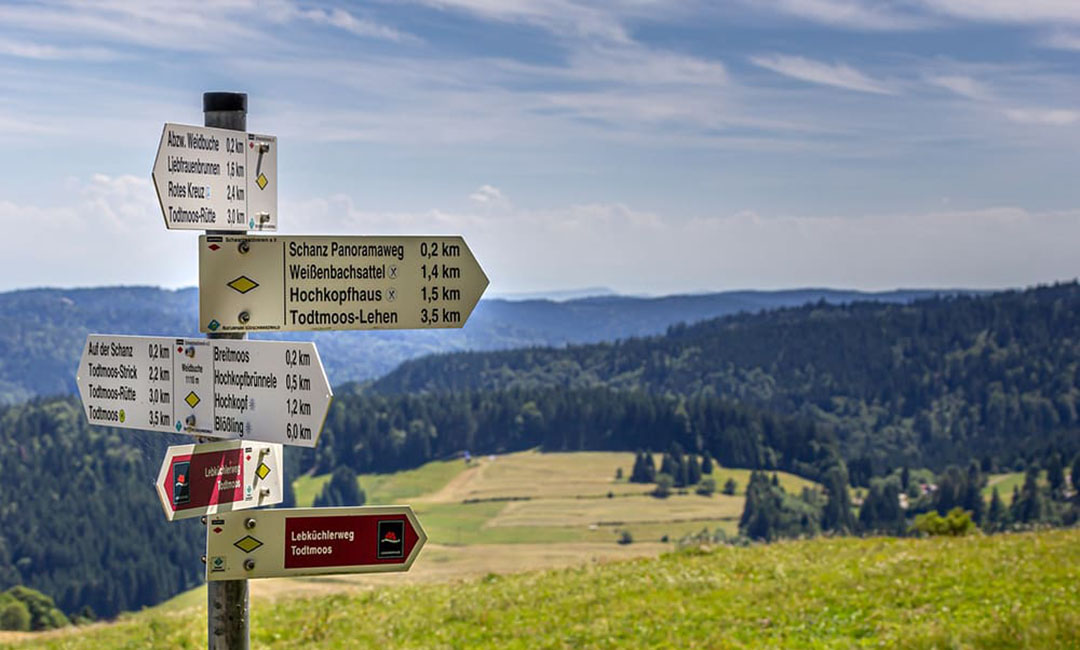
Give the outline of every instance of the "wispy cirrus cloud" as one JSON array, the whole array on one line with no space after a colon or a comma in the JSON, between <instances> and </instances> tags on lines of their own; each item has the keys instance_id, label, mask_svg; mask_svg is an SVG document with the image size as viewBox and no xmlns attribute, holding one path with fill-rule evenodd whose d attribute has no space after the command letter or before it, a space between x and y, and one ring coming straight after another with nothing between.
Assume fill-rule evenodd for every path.
<instances>
[{"instance_id":1,"label":"wispy cirrus cloud","mask_svg":"<svg viewBox=\"0 0 1080 650\"><path fill-rule=\"evenodd\" d=\"M899 91L890 84L873 78L846 64L840 63L828 63L799 56L774 54L749 57L753 64L790 78L811 83L867 93L886 95L897 95Z\"/></svg>"},{"instance_id":2,"label":"wispy cirrus cloud","mask_svg":"<svg viewBox=\"0 0 1080 650\"><path fill-rule=\"evenodd\" d=\"M1070 0L918 0L918 4L927 10L941 15L968 20L974 22L988 22L1059 25L1063 23L1073 23L1080 24L1080 3Z\"/></svg>"},{"instance_id":3,"label":"wispy cirrus cloud","mask_svg":"<svg viewBox=\"0 0 1080 650\"><path fill-rule=\"evenodd\" d=\"M534 25L560 36L582 38L598 38L610 42L627 43L632 40L619 17L618 6L569 0L520 0L512 2L497 0L413 0L413 2L441 10L463 12L493 21ZM633 3L622 6L622 8L633 7ZM649 4L642 3L639 8Z\"/></svg>"},{"instance_id":4,"label":"wispy cirrus cloud","mask_svg":"<svg viewBox=\"0 0 1080 650\"><path fill-rule=\"evenodd\" d=\"M1045 37L1040 43L1044 47L1069 51L1080 51L1080 33L1060 31L1056 31Z\"/></svg>"},{"instance_id":5,"label":"wispy cirrus cloud","mask_svg":"<svg viewBox=\"0 0 1080 650\"><path fill-rule=\"evenodd\" d=\"M332 26L346 31L358 36L385 40L400 43L418 43L423 40L414 35L372 20L358 17L340 7L332 9L318 9L296 10L295 15L304 20L309 21L315 24Z\"/></svg>"},{"instance_id":6,"label":"wispy cirrus cloud","mask_svg":"<svg viewBox=\"0 0 1080 650\"><path fill-rule=\"evenodd\" d=\"M390 26L355 14L344 8L310 9L291 0L227 0L202 4L192 11L192 4L179 0L157 0L150 2L128 2L121 0L103 0L87 3L70 0L45 0L30 4L0 4L0 33L6 28L25 33L64 35L94 42L161 50L235 53L243 45L267 51L280 48L286 42L269 33L270 29L301 21L334 28L362 37L395 42L419 42L419 38ZM111 50L81 45L77 47L45 46L12 48L30 58L69 58L66 53L81 51L93 58Z\"/></svg>"},{"instance_id":7,"label":"wispy cirrus cloud","mask_svg":"<svg viewBox=\"0 0 1080 650\"><path fill-rule=\"evenodd\" d=\"M108 48L100 47L67 47L15 39L0 38L0 55L35 60L70 60L99 62L115 60L120 57L118 53Z\"/></svg>"},{"instance_id":8,"label":"wispy cirrus cloud","mask_svg":"<svg viewBox=\"0 0 1080 650\"><path fill-rule=\"evenodd\" d=\"M741 0L755 11L763 11L787 15L838 28L874 31L904 31L925 28L933 25L935 21L926 15L922 15L897 3L859 0Z\"/></svg>"},{"instance_id":9,"label":"wispy cirrus cloud","mask_svg":"<svg viewBox=\"0 0 1080 650\"><path fill-rule=\"evenodd\" d=\"M1006 109L1003 114L1010 120L1017 123L1031 125L1059 127L1070 126L1080 123L1080 111L1067 109L1031 108L1022 108L1018 109Z\"/></svg>"},{"instance_id":10,"label":"wispy cirrus cloud","mask_svg":"<svg viewBox=\"0 0 1080 650\"><path fill-rule=\"evenodd\" d=\"M957 95L974 100L989 100L992 96L992 92L985 84L969 76L959 75L931 75L926 80L930 84L950 91Z\"/></svg>"},{"instance_id":11,"label":"wispy cirrus cloud","mask_svg":"<svg viewBox=\"0 0 1080 650\"><path fill-rule=\"evenodd\" d=\"M1059 26L1063 24L1080 24L1080 4L1071 0L741 0L755 11L786 15L837 28L871 31L900 31L937 28L954 22L989 23Z\"/></svg>"}]
</instances>

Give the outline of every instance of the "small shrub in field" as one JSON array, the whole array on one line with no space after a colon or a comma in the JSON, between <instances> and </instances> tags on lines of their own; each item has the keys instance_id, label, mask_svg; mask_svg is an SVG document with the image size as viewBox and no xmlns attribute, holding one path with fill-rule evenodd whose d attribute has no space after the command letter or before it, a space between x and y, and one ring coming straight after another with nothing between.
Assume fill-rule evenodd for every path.
<instances>
[{"instance_id":1,"label":"small shrub in field","mask_svg":"<svg viewBox=\"0 0 1080 650\"><path fill-rule=\"evenodd\" d=\"M722 490L723 494L731 496L735 495L737 490L737 483L733 478L729 478L725 483Z\"/></svg>"},{"instance_id":2,"label":"small shrub in field","mask_svg":"<svg viewBox=\"0 0 1080 650\"><path fill-rule=\"evenodd\" d=\"M707 496L712 496L716 491L716 484L714 479L710 477L706 477L701 480L695 490L698 495Z\"/></svg>"},{"instance_id":3,"label":"small shrub in field","mask_svg":"<svg viewBox=\"0 0 1080 650\"><path fill-rule=\"evenodd\" d=\"M926 535L935 536L945 535L952 536L963 536L975 531L976 526L971 517L971 513L957 506L949 511L945 517L940 516L935 510L916 516L913 527L918 532Z\"/></svg>"},{"instance_id":4,"label":"small shrub in field","mask_svg":"<svg viewBox=\"0 0 1080 650\"><path fill-rule=\"evenodd\" d=\"M25 604L13 598L8 598L0 601L0 629L4 630L19 631L26 631L30 630L31 618L29 610Z\"/></svg>"},{"instance_id":5,"label":"small shrub in field","mask_svg":"<svg viewBox=\"0 0 1080 650\"><path fill-rule=\"evenodd\" d=\"M618 543L622 545L627 545L633 543L633 537L629 531L622 531L618 539Z\"/></svg>"},{"instance_id":6,"label":"small shrub in field","mask_svg":"<svg viewBox=\"0 0 1080 650\"><path fill-rule=\"evenodd\" d=\"M670 496L674 485L674 479L670 474L662 473L657 476L656 487L653 492L653 495L659 498L666 498Z\"/></svg>"}]
</instances>

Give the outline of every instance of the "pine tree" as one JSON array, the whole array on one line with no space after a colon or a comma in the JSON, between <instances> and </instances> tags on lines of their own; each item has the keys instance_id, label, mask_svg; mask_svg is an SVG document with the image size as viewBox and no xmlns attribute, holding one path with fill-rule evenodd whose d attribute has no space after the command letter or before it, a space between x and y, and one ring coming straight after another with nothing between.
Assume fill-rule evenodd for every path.
<instances>
[{"instance_id":1,"label":"pine tree","mask_svg":"<svg viewBox=\"0 0 1080 650\"><path fill-rule=\"evenodd\" d=\"M673 477L673 478L679 476L679 471L678 464L670 453L665 453L662 458L660 470L659 470L661 474L666 474Z\"/></svg>"},{"instance_id":2,"label":"pine tree","mask_svg":"<svg viewBox=\"0 0 1080 650\"><path fill-rule=\"evenodd\" d=\"M684 461L684 465L687 469L688 479L688 485L697 485L701 480L702 476L701 469L701 465L693 455L688 455Z\"/></svg>"},{"instance_id":3,"label":"pine tree","mask_svg":"<svg viewBox=\"0 0 1080 650\"><path fill-rule=\"evenodd\" d=\"M629 481L635 483L642 483L646 482L644 479L644 463L645 461L643 452L639 450L636 454Z\"/></svg>"},{"instance_id":4,"label":"pine tree","mask_svg":"<svg viewBox=\"0 0 1080 650\"><path fill-rule=\"evenodd\" d=\"M962 507L971 513L972 520L978 525L982 525L985 517L986 507L985 501L982 495L982 487L983 479L980 466L976 461L972 461L968 468L967 482L963 489L962 500Z\"/></svg>"},{"instance_id":5,"label":"pine tree","mask_svg":"<svg viewBox=\"0 0 1080 650\"><path fill-rule=\"evenodd\" d=\"M882 482L874 481L859 511L858 521L862 530L866 532L880 532L896 535L903 533L905 526L905 515L899 504L899 489L893 481Z\"/></svg>"},{"instance_id":6,"label":"pine tree","mask_svg":"<svg viewBox=\"0 0 1080 650\"><path fill-rule=\"evenodd\" d=\"M1005 522L1006 512L1004 504L1000 496L998 488L995 486L993 489L989 508L987 513L986 528L992 531L997 531L1002 529Z\"/></svg>"},{"instance_id":7,"label":"pine tree","mask_svg":"<svg viewBox=\"0 0 1080 650\"><path fill-rule=\"evenodd\" d=\"M349 466L339 466L333 473L330 479L316 498L313 505L317 507L340 506L359 506L364 504L366 500L366 494L360 489L357 474Z\"/></svg>"},{"instance_id":8,"label":"pine tree","mask_svg":"<svg viewBox=\"0 0 1080 650\"><path fill-rule=\"evenodd\" d=\"M643 475L646 483L655 483L657 479L656 465L651 451L646 451L644 466L644 473Z\"/></svg>"},{"instance_id":9,"label":"pine tree","mask_svg":"<svg viewBox=\"0 0 1080 650\"><path fill-rule=\"evenodd\" d=\"M1070 478L1074 490L1080 495L1080 453L1075 458L1072 465Z\"/></svg>"},{"instance_id":10,"label":"pine tree","mask_svg":"<svg viewBox=\"0 0 1080 650\"><path fill-rule=\"evenodd\" d=\"M901 482L901 489L906 492L910 486L910 472L909 467L905 464L902 470L900 478Z\"/></svg>"},{"instance_id":11,"label":"pine tree","mask_svg":"<svg viewBox=\"0 0 1080 650\"><path fill-rule=\"evenodd\" d=\"M1033 523L1042 519L1044 512L1044 503L1037 484L1039 469L1036 464L1031 464L1025 474L1025 480L1023 485L1014 501L1010 514L1013 520L1022 523Z\"/></svg>"},{"instance_id":12,"label":"pine tree","mask_svg":"<svg viewBox=\"0 0 1080 650\"><path fill-rule=\"evenodd\" d=\"M713 461L711 456L708 451L705 451L701 462L700 471L702 475L711 475L713 472ZM1080 456L1077 457L1080 459Z\"/></svg>"},{"instance_id":13,"label":"pine tree","mask_svg":"<svg viewBox=\"0 0 1080 650\"><path fill-rule=\"evenodd\" d=\"M855 529L855 524L850 497L848 490L849 482L846 468L842 462L831 467L826 471L823 482L827 492L827 500L822 515L822 530L842 533L849 533Z\"/></svg>"},{"instance_id":14,"label":"pine tree","mask_svg":"<svg viewBox=\"0 0 1080 650\"><path fill-rule=\"evenodd\" d=\"M1065 484L1064 469L1061 455L1055 452L1049 459L1047 467L1047 479L1052 493L1055 497L1059 496Z\"/></svg>"},{"instance_id":15,"label":"pine tree","mask_svg":"<svg viewBox=\"0 0 1080 650\"><path fill-rule=\"evenodd\" d=\"M744 535L752 539L770 541L774 538L773 524L775 519L774 505L768 480L764 472L752 471L746 491L746 499L744 503L744 510L740 518L739 526Z\"/></svg>"}]
</instances>

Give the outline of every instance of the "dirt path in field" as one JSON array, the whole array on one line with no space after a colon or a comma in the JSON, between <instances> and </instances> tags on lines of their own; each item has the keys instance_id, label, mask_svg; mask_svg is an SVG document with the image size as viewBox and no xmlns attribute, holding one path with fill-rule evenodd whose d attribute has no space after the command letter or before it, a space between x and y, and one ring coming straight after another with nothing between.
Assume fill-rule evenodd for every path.
<instances>
[{"instance_id":1,"label":"dirt path in field","mask_svg":"<svg viewBox=\"0 0 1080 650\"><path fill-rule=\"evenodd\" d=\"M413 501L428 503L456 503L468 498L470 486L481 479L489 463L488 459L475 459L471 466L457 475L436 492L418 497Z\"/></svg>"}]
</instances>

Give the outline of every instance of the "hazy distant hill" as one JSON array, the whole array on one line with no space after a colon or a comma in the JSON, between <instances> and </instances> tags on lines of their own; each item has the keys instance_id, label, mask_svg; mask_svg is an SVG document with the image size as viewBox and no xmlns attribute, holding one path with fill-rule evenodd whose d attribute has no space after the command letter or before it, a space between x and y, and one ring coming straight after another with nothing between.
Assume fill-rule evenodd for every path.
<instances>
[{"instance_id":1,"label":"hazy distant hill","mask_svg":"<svg viewBox=\"0 0 1080 650\"><path fill-rule=\"evenodd\" d=\"M289 338L316 341L332 383L369 379L387 373L401 362L434 352L501 349L530 346L556 346L603 341L658 333L676 322L693 322L717 316L825 300L836 303L870 299L891 302L905 302L936 293L929 291L897 291L877 294L820 289L769 292L735 292L655 298L606 296L556 302L549 300L482 300L463 330L302 333ZM0 293L0 402L18 402L33 396L75 393L74 376L86 333L197 336L197 290L193 288L173 291L147 287L109 287L85 289L39 289Z\"/></svg>"}]
</instances>

